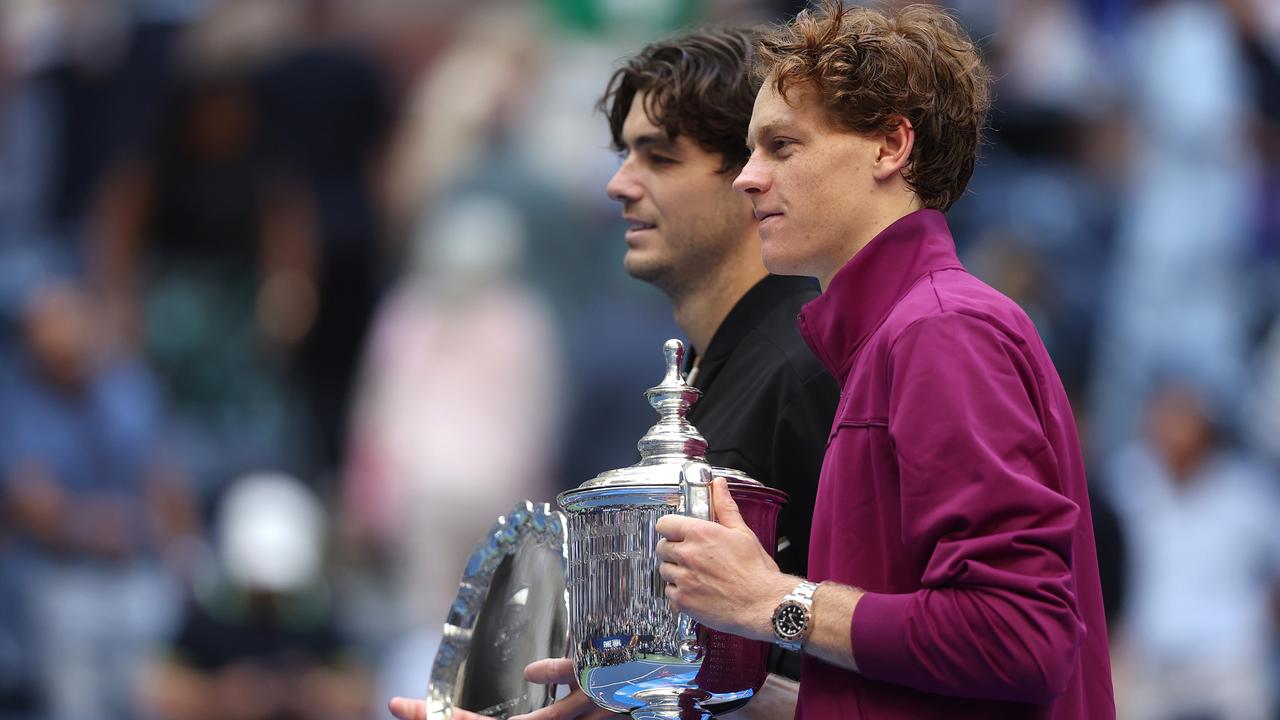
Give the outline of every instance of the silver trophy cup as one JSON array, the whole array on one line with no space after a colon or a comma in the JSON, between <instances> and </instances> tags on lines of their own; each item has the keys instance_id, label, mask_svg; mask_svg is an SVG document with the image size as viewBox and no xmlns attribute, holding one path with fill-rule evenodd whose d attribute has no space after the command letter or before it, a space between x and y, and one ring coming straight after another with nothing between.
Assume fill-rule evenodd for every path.
<instances>
[{"instance_id":1,"label":"silver trophy cup","mask_svg":"<svg viewBox=\"0 0 1280 720\"><path fill-rule=\"evenodd\" d=\"M710 467L705 458L707 443L684 416L701 393L686 383L681 371L684 349L682 342L670 339L663 347L667 370L661 384L645 393L660 419L638 443L641 459L636 465L606 472L557 498L568 517L569 558L568 577L570 648L580 686L599 706L617 712L628 712L638 720L699 720L743 706L759 689L765 680L769 645L705 628L669 608L654 551L659 537L653 528L661 516L676 512L713 521L711 479L724 476L744 518L771 556L776 548L776 516L787 496L731 469Z\"/></svg>"}]
</instances>

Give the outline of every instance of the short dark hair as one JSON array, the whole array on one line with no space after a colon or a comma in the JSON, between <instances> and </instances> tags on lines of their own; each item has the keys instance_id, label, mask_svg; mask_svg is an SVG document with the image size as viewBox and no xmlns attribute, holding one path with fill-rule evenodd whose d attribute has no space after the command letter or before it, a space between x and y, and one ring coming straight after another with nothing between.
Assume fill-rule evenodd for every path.
<instances>
[{"instance_id":1,"label":"short dark hair","mask_svg":"<svg viewBox=\"0 0 1280 720\"><path fill-rule=\"evenodd\" d=\"M980 138L991 101L991 79L970 36L948 12L928 5L915 5L888 11L859 7L844 8L840 0L823 0L816 12L805 11L760 41L755 74L762 82L768 79L785 98L787 87L812 85L831 118L840 125L856 132L887 132L896 128L898 116L909 119L917 138L904 178L927 207L945 211L962 195L975 167Z\"/></svg>"},{"instance_id":2,"label":"short dark hair","mask_svg":"<svg viewBox=\"0 0 1280 720\"><path fill-rule=\"evenodd\" d=\"M755 44L761 36L760 30L743 27L721 27L704 29L648 45L614 72L597 106L608 118L615 151L623 152L622 127L637 93L646 92L644 111L653 124L664 129L671 138L686 135L706 151L719 154L723 159L721 173L739 169L747 162L746 134L760 82L751 71Z\"/></svg>"}]
</instances>

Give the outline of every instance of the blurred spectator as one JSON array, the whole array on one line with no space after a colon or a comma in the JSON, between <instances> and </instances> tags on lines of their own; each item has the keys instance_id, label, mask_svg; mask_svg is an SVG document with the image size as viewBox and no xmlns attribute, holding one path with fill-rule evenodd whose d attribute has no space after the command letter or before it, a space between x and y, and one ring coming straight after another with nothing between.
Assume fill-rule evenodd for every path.
<instances>
[{"instance_id":1,"label":"blurred spectator","mask_svg":"<svg viewBox=\"0 0 1280 720\"><path fill-rule=\"evenodd\" d=\"M1245 408L1244 435L1254 448L1273 463L1275 467L1280 468L1280 315L1276 320L1256 355L1255 364L1254 391L1249 394Z\"/></svg>"},{"instance_id":2,"label":"blurred spectator","mask_svg":"<svg viewBox=\"0 0 1280 720\"><path fill-rule=\"evenodd\" d=\"M1097 110L1111 78L1101 73L1094 55L1081 3L1070 0L1032 0L988 6L1000 16L1000 33L992 39L1000 48L1000 63L1009 73L1001 78L1004 93L1016 98L1015 105L1025 116L1037 116L1044 122L1061 122L1087 115ZM1044 137L1038 141L1046 144L1046 152L1060 152L1067 148L1050 148L1059 138Z\"/></svg>"},{"instance_id":3,"label":"blurred spectator","mask_svg":"<svg viewBox=\"0 0 1280 720\"><path fill-rule=\"evenodd\" d=\"M488 196L460 199L418 236L411 267L380 306L361 369L350 437L350 462L344 492L348 529L367 557L388 557L398 621L394 628L439 628L456 593L466 559L496 519L521 499L545 500L554 486L549 477L562 414L561 357L550 312L542 299L514 277L525 244L519 216L510 205ZM422 678L431 666L429 655L416 668Z\"/></svg>"},{"instance_id":4,"label":"blurred spectator","mask_svg":"<svg viewBox=\"0 0 1280 720\"><path fill-rule=\"evenodd\" d=\"M1135 151L1129 185L1124 197L1105 319L1098 342L1099 354L1093 386L1095 440L1099 450L1112 451L1132 437L1139 423L1145 381L1162 362L1190 368L1229 403L1238 402L1244 388L1249 336L1257 309L1244 284L1252 229L1251 200L1256 181L1247 125L1249 96L1238 38L1223 5L1193 0L1146 3L1133 31L1132 125Z\"/></svg>"},{"instance_id":5,"label":"blurred spectator","mask_svg":"<svg viewBox=\"0 0 1280 720\"><path fill-rule=\"evenodd\" d=\"M135 145L150 131L161 88L169 68L169 49L178 17L139 12L128 0L49 0L45 2L7 2L3 8L16 74L21 77L21 98L29 113L38 110L43 123L27 130L30 139L36 141L26 152L39 154L45 162L35 177L35 205L44 229L50 236L48 249L79 265L86 220L90 217L104 171L123 147Z\"/></svg>"},{"instance_id":6,"label":"blurred spectator","mask_svg":"<svg viewBox=\"0 0 1280 720\"><path fill-rule=\"evenodd\" d=\"M25 348L3 389L4 402L0 404L0 494L11 525L5 573L18 571L31 621L29 654L40 692L52 720L129 719L138 716L132 692L141 660L169 629L177 611L175 582L164 571L162 561L182 562L198 528L184 478L155 444L162 417L159 390L143 366L126 358L106 357L95 342L96 317L83 291L72 285L53 281L33 291L23 321Z\"/></svg>"},{"instance_id":7,"label":"blurred spectator","mask_svg":"<svg viewBox=\"0 0 1280 720\"><path fill-rule=\"evenodd\" d=\"M21 289L36 275L51 271L61 274L83 272L85 228L104 169L118 149L143 137L150 127L158 88L165 73L167 38L172 35L172 22L135 21L127 3L119 1L50 0L46 2L13 2L0 5L0 309L9 321L19 310Z\"/></svg>"},{"instance_id":8,"label":"blurred spectator","mask_svg":"<svg viewBox=\"0 0 1280 720\"><path fill-rule=\"evenodd\" d=\"M300 192L311 217L309 228L315 256L314 278L315 323L300 344L296 360L300 383L317 436L316 459L325 473L340 468L350 387L358 364L358 354L385 275L384 224L374 196L394 111L383 71L369 51L344 35L353 7L337 0L301 0L300 38L264 69L260 83L265 139L273 162Z\"/></svg>"},{"instance_id":9,"label":"blurred spectator","mask_svg":"<svg viewBox=\"0 0 1280 720\"><path fill-rule=\"evenodd\" d=\"M100 281L115 331L144 348L170 391L186 456L207 489L247 467L268 463L300 468L306 465L292 391L286 383L288 358L309 330L315 318L315 254L311 242L311 215L298 188L271 175L262 162L260 110L246 71L195 64L175 78L156 137L146 153L123 159L106 182L98 229Z\"/></svg>"},{"instance_id":10,"label":"blurred spectator","mask_svg":"<svg viewBox=\"0 0 1280 720\"><path fill-rule=\"evenodd\" d=\"M459 17L454 36L438 61L425 69L408 95L404 115L394 133L393 149L388 158L387 189L391 226L397 238L410 236L420 218L469 175L484 168L486 157L501 142L504 125L512 113L523 105L542 65L540 36L534 31L540 18L514 2L509 7L487 8Z\"/></svg>"},{"instance_id":11,"label":"blurred spectator","mask_svg":"<svg viewBox=\"0 0 1280 720\"><path fill-rule=\"evenodd\" d=\"M1121 718L1167 720L1174 718L1219 718L1223 720L1272 720L1276 707L1276 688L1272 671L1280 594L1280 500L1275 473L1230 447L1221 433L1221 399L1203 390L1203 384L1173 379L1159 384L1148 403L1145 439L1122 451L1107 468L1110 491L1127 533L1131 557L1128 601L1121 630L1113 641L1118 646L1117 697Z\"/></svg>"},{"instance_id":12,"label":"blurred spectator","mask_svg":"<svg viewBox=\"0 0 1280 720\"><path fill-rule=\"evenodd\" d=\"M1106 263L1111 215L1118 182L1123 134L1110 124L1114 111L1115 72L1104 64L1097 37L1090 35L1081 4L1070 0L1035 0L1015 3L957 2L963 20L984 43L998 82L990 132L966 199L948 214L962 258L975 274L1015 299L1035 322L1070 393L1075 394L1087 380L1099 295L1107 287L1098 267Z\"/></svg>"},{"instance_id":13,"label":"blurred spectator","mask_svg":"<svg viewBox=\"0 0 1280 720\"><path fill-rule=\"evenodd\" d=\"M48 3L18 3L27 6L11 14L26 26L23 58L31 85L42 93L49 104L47 131L51 133L54 142L50 165L49 192L41 211L58 231L64 252L74 252L79 239L79 227L87 216L96 182L116 145L122 127L140 125L137 115L126 118L120 116L136 108L112 107L113 94L122 89L124 75L121 70L127 60L130 43L130 25L127 6L119 0L88 2L81 0L56 0Z\"/></svg>"},{"instance_id":14,"label":"blurred spectator","mask_svg":"<svg viewBox=\"0 0 1280 720\"><path fill-rule=\"evenodd\" d=\"M153 667L145 691L149 713L159 720L356 720L371 717L367 676L353 664L334 625L329 593L323 580L326 518L320 502L296 478L259 472L238 479L228 489L218 511L217 566L189 604L168 656Z\"/></svg>"},{"instance_id":15,"label":"blurred spectator","mask_svg":"<svg viewBox=\"0 0 1280 720\"><path fill-rule=\"evenodd\" d=\"M34 720L40 707L37 677L39 666L35 661L35 644L31 631L31 617L24 585L33 575L29 559L18 545L19 540L11 519L6 512L0 515L0 720Z\"/></svg>"},{"instance_id":16,"label":"blurred spectator","mask_svg":"<svg viewBox=\"0 0 1280 720\"><path fill-rule=\"evenodd\" d=\"M50 192L55 146L52 130L52 102L48 92L32 80L17 39L7 32L0 35L0 355L7 355L13 344L12 329L21 310L23 290L41 273L45 260L40 254L48 228L46 205ZM17 13L0 11L0 27L7 31L19 17Z\"/></svg>"},{"instance_id":17,"label":"blurred spectator","mask_svg":"<svg viewBox=\"0 0 1280 720\"><path fill-rule=\"evenodd\" d=\"M519 273L550 302L563 336L565 373L574 380L568 387L568 440L557 462L559 487L575 486L603 470L635 462L635 443L653 421L652 411L641 398L642 391L654 383L654 355L664 340L677 334L666 298L648 285L627 276L622 267L624 224L603 188L618 165L609 148L607 125L592 110L613 63L626 52L608 39L556 26L537 3L502 2L481 6L459 20L455 40L423 76L398 131L390 185L397 226L412 223L446 210L458 198L476 194L497 196L517 207L530 249ZM638 23L621 29L644 39L653 28L648 23ZM661 7L635 10L663 15ZM618 404L619 393L637 400ZM613 405L611 412L601 415L599 407Z\"/></svg>"},{"instance_id":18,"label":"blurred spectator","mask_svg":"<svg viewBox=\"0 0 1280 720\"><path fill-rule=\"evenodd\" d=\"M45 223L45 203L51 182L50 174L54 159L51 100L47 91L31 80L29 72L24 68L19 48L7 38L0 38L0 246L7 247L21 235L38 232Z\"/></svg>"},{"instance_id":19,"label":"blurred spectator","mask_svg":"<svg viewBox=\"0 0 1280 720\"><path fill-rule=\"evenodd\" d=\"M1255 106L1253 130L1262 178L1254 199L1257 222L1256 237L1261 263L1256 270L1257 279L1252 287L1268 317L1280 318L1280 4L1266 0L1227 0L1226 5L1233 12L1250 73L1250 85Z\"/></svg>"}]
</instances>

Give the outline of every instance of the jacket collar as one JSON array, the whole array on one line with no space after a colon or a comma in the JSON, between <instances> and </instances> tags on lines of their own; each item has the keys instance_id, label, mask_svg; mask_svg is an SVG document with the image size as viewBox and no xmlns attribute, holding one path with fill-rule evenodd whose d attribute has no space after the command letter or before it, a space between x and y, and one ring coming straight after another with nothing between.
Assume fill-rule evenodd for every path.
<instances>
[{"instance_id":1,"label":"jacket collar","mask_svg":"<svg viewBox=\"0 0 1280 720\"><path fill-rule=\"evenodd\" d=\"M801 334L819 359L843 386L857 350L919 278L933 271L963 267L957 257L952 237L943 213L925 208L902 217L883 230L838 271L822 295L805 305L798 318Z\"/></svg>"}]
</instances>

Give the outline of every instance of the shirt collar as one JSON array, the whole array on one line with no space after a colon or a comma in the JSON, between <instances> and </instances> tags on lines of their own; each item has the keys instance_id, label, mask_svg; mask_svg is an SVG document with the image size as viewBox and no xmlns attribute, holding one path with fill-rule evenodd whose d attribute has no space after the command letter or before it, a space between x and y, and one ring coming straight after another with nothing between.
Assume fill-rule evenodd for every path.
<instances>
[{"instance_id":1,"label":"shirt collar","mask_svg":"<svg viewBox=\"0 0 1280 720\"><path fill-rule=\"evenodd\" d=\"M856 351L918 279L927 273L937 270L963 267L957 257L951 234L943 214L934 209L923 209L904 216L884 229L838 271L822 295L805 305L798 318L801 333L815 354L843 385Z\"/></svg>"},{"instance_id":2,"label":"shirt collar","mask_svg":"<svg viewBox=\"0 0 1280 720\"><path fill-rule=\"evenodd\" d=\"M701 377L705 378L708 366L722 361L731 355L742 339L761 324L761 319L784 302L788 298L800 293L818 291L819 287L814 278L790 276L767 275L755 285L736 303L716 330L699 364ZM686 359L686 369L692 368L697 356L691 351Z\"/></svg>"}]
</instances>

